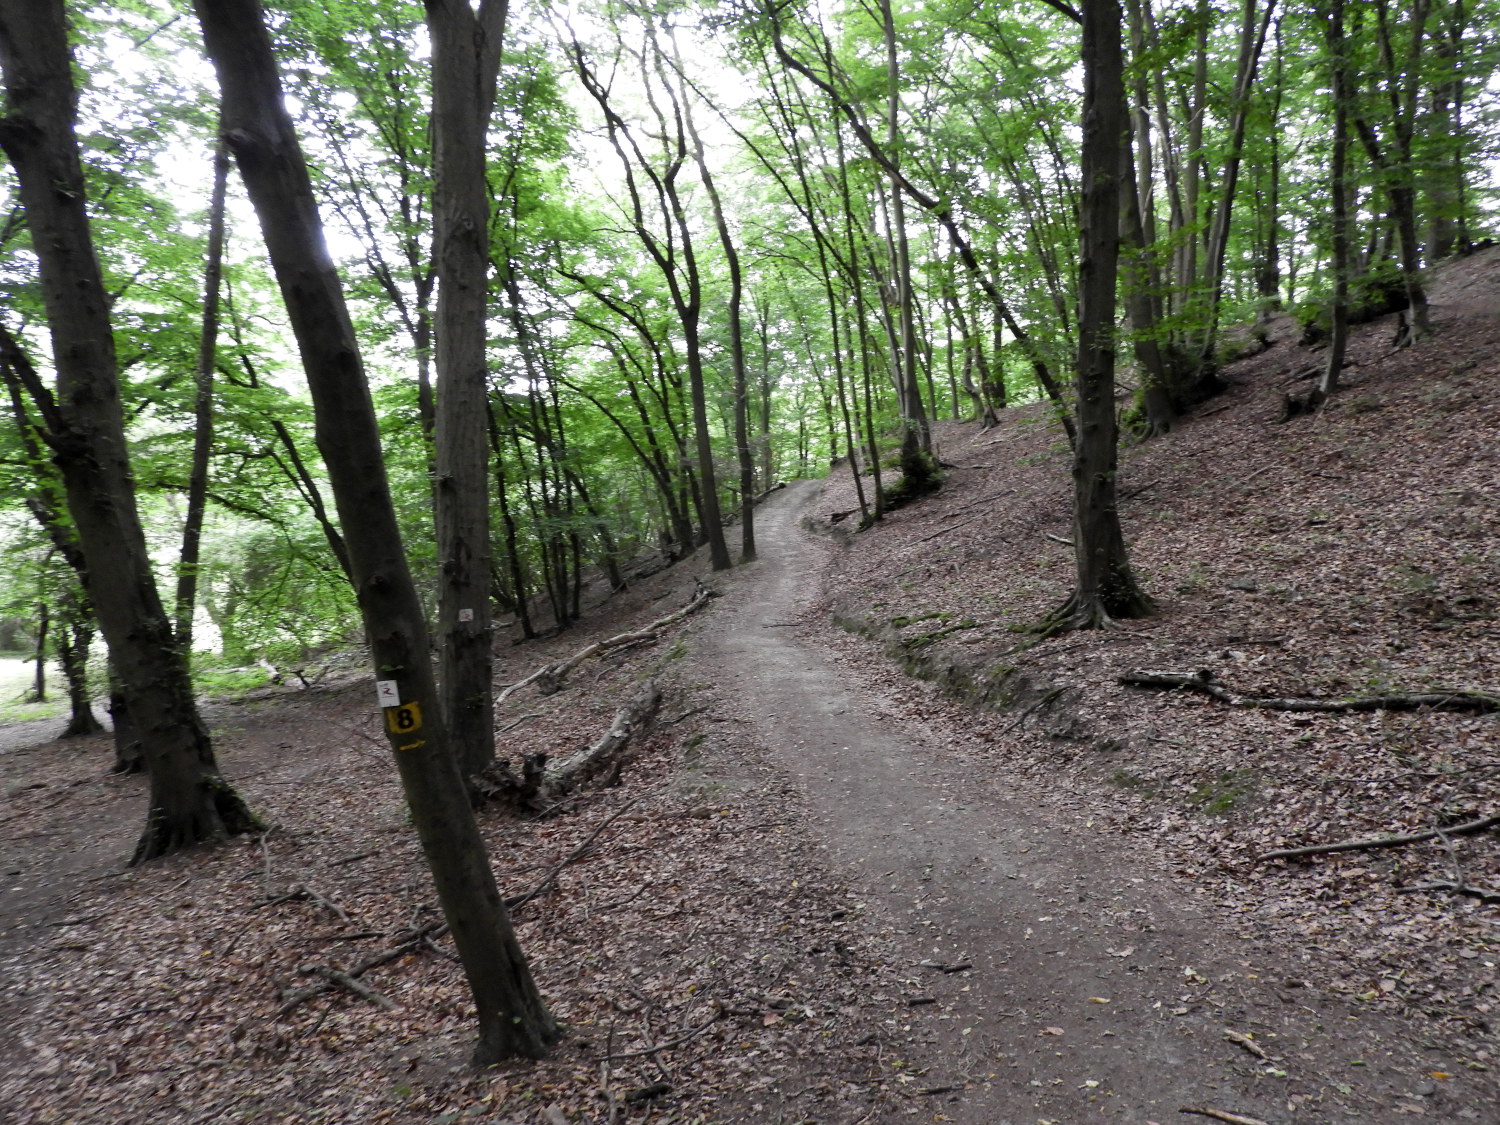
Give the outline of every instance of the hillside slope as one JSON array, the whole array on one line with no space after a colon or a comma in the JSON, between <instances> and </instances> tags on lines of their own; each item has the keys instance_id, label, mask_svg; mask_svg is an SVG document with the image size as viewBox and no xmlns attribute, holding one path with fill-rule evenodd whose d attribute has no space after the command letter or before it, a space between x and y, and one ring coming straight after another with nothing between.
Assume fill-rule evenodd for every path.
<instances>
[{"instance_id":1,"label":"hillside slope","mask_svg":"<svg viewBox=\"0 0 1500 1125\"><path fill-rule=\"evenodd\" d=\"M1122 518L1139 579L1160 604L1158 616L1098 633L1060 636L1032 646L1023 630L1065 599L1072 577L1067 443L1041 406L1009 411L999 428L949 425L939 431L943 459L955 466L942 493L849 540L830 587L829 609L850 628L878 639L903 666L979 706L970 730L976 754L1033 784L1085 793L1112 829L1159 836L1181 874L1251 924L1299 936L1324 954L1322 984L1463 1029L1486 1059L1493 1041L1500 888L1500 843L1493 833L1286 863L1255 863L1269 849L1444 827L1500 813L1500 717L1478 714L1380 711L1339 715L1231 708L1198 694L1143 691L1116 682L1128 670L1210 671L1235 695L1329 698L1451 690L1500 691L1500 255L1494 249L1437 270L1431 292L1436 334L1412 349L1392 351L1393 318L1356 329L1341 392L1317 415L1280 422L1282 395L1304 388L1322 353L1297 346L1291 320L1276 323L1271 349L1226 368L1230 389L1165 436L1122 452ZM827 490L814 524L856 505L847 474ZM1469 890L1414 888L1455 883Z\"/></svg>"}]
</instances>

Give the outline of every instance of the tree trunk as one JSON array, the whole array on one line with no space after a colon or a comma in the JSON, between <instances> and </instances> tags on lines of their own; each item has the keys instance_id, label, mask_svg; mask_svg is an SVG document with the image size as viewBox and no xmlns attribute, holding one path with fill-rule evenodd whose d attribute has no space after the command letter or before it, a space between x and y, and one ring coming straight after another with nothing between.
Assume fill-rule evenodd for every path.
<instances>
[{"instance_id":1,"label":"tree trunk","mask_svg":"<svg viewBox=\"0 0 1500 1125\"><path fill-rule=\"evenodd\" d=\"M506 0L488 0L476 11L464 0L426 0L427 24L432 45L434 184L433 221L437 285L436 338L435 518L439 566L437 634L442 711L462 777L473 777L494 759L489 465L486 442L488 385L486 353L490 253L486 139L491 102L485 93L494 87L506 12Z\"/></svg>"},{"instance_id":2,"label":"tree trunk","mask_svg":"<svg viewBox=\"0 0 1500 1125\"><path fill-rule=\"evenodd\" d=\"M1078 438L1074 462L1074 535L1078 584L1073 596L1053 616L1045 628L1093 628L1107 625L1112 617L1142 617L1153 611L1152 601L1137 586L1128 559L1117 508L1117 440L1114 397L1114 330L1118 261L1121 163L1125 124L1120 8L1117 0L1086 0L1082 3L1084 80L1080 260L1080 329L1077 377Z\"/></svg>"},{"instance_id":3,"label":"tree trunk","mask_svg":"<svg viewBox=\"0 0 1500 1125\"><path fill-rule=\"evenodd\" d=\"M0 0L0 51L8 97L0 143L15 169L40 271L43 297L53 338L59 392L49 435L91 581L89 593L120 679L122 694L136 722L151 783L150 809L133 863L261 827L237 793L218 773L209 736L197 712L188 671L157 588L137 509L127 452L109 305L86 214L85 184L74 132L74 90L65 14L60 0Z\"/></svg>"},{"instance_id":4,"label":"tree trunk","mask_svg":"<svg viewBox=\"0 0 1500 1125\"><path fill-rule=\"evenodd\" d=\"M27 695L27 702L42 703L46 702L46 667L47 645L51 623L51 612L47 603L43 601L37 604L38 617L35 641L33 648L33 658L36 666L32 690Z\"/></svg>"},{"instance_id":5,"label":"tree trunk","mask_svg":"<svg viewBox=\"0 0 1500 1125\"><path fill-rule=\"evenodd\" d=\"M1347 344L1349 313L1349 286L1351 266L1349 186L1348 182L1349 104L1352 93L1349 71L1348 45L1344 32L1344 0L1330 0L1325 26L1325 40L1330 56L1332 97L1334 104L1333 139L1330 169L1330 204L1331 208L1333 293L1330 309L1330 332L1328 353L1324 370L1306 406L1314 407L1337 389Z\"/></svg>"},{"instance_id":6,"label":"tree trunk","mask_svg":"<svg viewBox=\"0 0 1500 1125\"><path fill-rule=\"evenodd\" d=\"M226 135L257 215L312 392L317 435L346 537L390 745L434 883L474 997L480 1029L473 1060L483 1066L512 1055L539 1057L559 1033L534 984L510 924L450 745L433 678L425 620L403 549L385 470L378 425L349 313L325 242L306 164L284 101L268 35L256 0L199 0L197 12L222 91Z\"/></svg>"},{"instance_id":7,"label":"tree trunk","mask_svg":"<svg viewBox=\"0 0 1500 1125\"><path fill-rule=\"evenodd\" d=\"M202 530L205 515L213 439L213 400L216 348L219 325L220 288L225 231L225 205L229 164L228 150L220 139L214 154L207 257L205 266L201 328L195 376L195 422L194 443L178 571L175 605L175 634L185 659L191 660L193 621L198 585Z\"/></svg>"},{"instance_id":8,"label":"tree trunk","mask_svg":"<svg viewBox=\"0 0 1500 1125\"><path fill-rule=\"evenodd\" d=\"M99 734L104 729L93 711L87 668L89 652L94 632L84 600L76 589L65 602L61 626L56 633L55 649L63 674L70 705L70 717L60 737L65 739Z\"/></svg>"}]
</instances>

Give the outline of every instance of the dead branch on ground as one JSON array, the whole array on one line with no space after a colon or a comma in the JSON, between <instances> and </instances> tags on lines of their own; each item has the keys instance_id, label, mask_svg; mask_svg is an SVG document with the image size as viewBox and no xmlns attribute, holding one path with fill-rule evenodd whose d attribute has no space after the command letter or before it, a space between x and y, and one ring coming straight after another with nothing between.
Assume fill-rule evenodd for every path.
<instances>
[{"instance_id":1,"label":"dead branch on ground","mask_svg":"<svg viewBox=\"0 0 1500 1125\"><path fill-rule=\"evenodd\" d=\"M395 961L428 945L431 940L447 932L447 923L439 921L432 921L406 932L404 938L395 946L372 955L348 970L335 970L329 967L308 966L302 969L302 973L317 975L321 978L313 984L298 990L287 990L283 995L283 1003L276 1015L282 1018L304 1003L337 987L347 987L370 970ZM365 995L354 988L356 994ZM390 1000L382 997L388 1005Z\"/></svg>"},{"instance_id":2,"label":"dead branch on ground","mask_svg":"<svg viewBox=\"0 0 1500 1125\"><path fill-rule=\"evenodd\" d=\"M516 692L535 683L542 695L550 695L562 689L568 674L589 658L623 646L649 642L657 639L662 630L694 613L705 605L713 593L699 581L696 585L694 595L687 604L678 610L640 629L592 643L565 659L542 667L498 693L494 702L497 707Z\"/></svg>"},{"instance_id":3,"label":"dead branch on ground","mask_svg":"<svg viewBox=\"0 0 1500 1125\"><path fill-rule=\"evenodd\" d=\"M1475 898L1486 904L1500 904L1500 891L1459 880L1439 880L1420 884L1405 886L1396 889L1401 893L1443 891L1463 896Z\"/></svg>"},{"instance_id":4,"label":"dead branch on ground","mask_svg":"<svg viewBox=\"0 0 1500 1125\"><path fill-rule=\"evenodd\" d=\"M1232 1125L1268 1125L1263 1120L1216 1109L1203 1107L1182 1107L1178 1113L1196 1115L1206 1117Z\"/></svg>"},{"instance_id":5,"label":"dead branch on ground","mask_svg":"<svg viewBox=\"0 0 1500 1125\"><path fill-rule=\"evenodd\" d=\"M1403 846L1437 838L1474 834L1500 825L1500 814L1455 825L1407 834L1359 840L1349 840L1336 843L1276 850L1257 856L1256 862L1278 859L1300 858L1308 856L1358 850L1369 850Z\"/></svg>"},{"instance_id":6,"label":"dead branch on ground","mask_svg":"<svg viewBox=\"0 0 1500 1125\"><path fill-rule=\"evenodd\" d=\"M1386 710L1407 711L1424 709L1484 714L1500 711L1500 694L1456 689L1417 693L1387 694L1342 700L1289 697L1260 697L1235 695L1217 681L1212 671L1204 669L1194 672L1136 670L1120 675L1118 682L1127 686L1168 690L1184 689L1206 695L1228 706L1307 713L1344 713Z\"/></svg>"},{"instance_id":7,"label":"dead branch on ground","mask_svg":"<svg viewBox=\"0 0 1500 1125\"><path fill-rule=\"evenodd\" d=\"M639 795L628 802L608 817L589 834L582 843L551 868L531 890L506 898L505 903L507 909L515 909L546 892L565 868L575 862L587 852L605 829L646 796L653 790Z\"/></svg>"}]
</instances>

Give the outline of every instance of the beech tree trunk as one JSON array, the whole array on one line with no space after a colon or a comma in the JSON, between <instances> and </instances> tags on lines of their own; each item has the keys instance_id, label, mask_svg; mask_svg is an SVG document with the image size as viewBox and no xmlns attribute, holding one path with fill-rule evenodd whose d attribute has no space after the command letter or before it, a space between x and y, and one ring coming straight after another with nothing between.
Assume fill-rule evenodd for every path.
<instances>
[{"instance_id":1,"label":"beech tree trunk","mask_svg":"<svg viewBox=\"0 0 1500 1125\"><path fill-rule=\"evenodd\" d=\"M199 0L196 9L223 94L223 126L257 215L312 391L317 435L345 535L390 744L423 849L475 1001L480 1029L473 1060L483 1066L512 1055L539 1057L559 1033L536 988L511 927L447 735L431 665L426 624L404 551L386 476L376 417L349 313L323 235L307 168L285 103L268 35L257 0Z\"/></svg>"},{"instance_id":2,"label":"beech tree trunk","mask_svg":"<svg viewBox=\"0 0 1500 1125\"><path fill-rule=\"evenodd\" d=\"M0 0L0 62L8 95L0 142L15 171L39 268L43 299L53 339L57 392L48 435L91 582L89 593L138 734L150 782L150 808L132 863L261 827L239 795L218 773L209 736L196 708L186 663L156 585L136 504L127 452L109 305L86 214L85 183L74 131L76 96L62 0Z\"/></svg>"},{"instance_id":3,"label":"beech tree trunk","mask_svg":"<svg viewBox=\"0 0 1500 1125\"><path fill-rule=\"evenodd\" d=\"M1118 272L1121 160L1125 131L1121 15L1118 0L1085 0L1082 4L1084 80L1080 262L1079 347L1076 378L1078 435L1074 463L1074 536L1078 584L1073 596L1050 618L1049 629L1105 627L1113 617L1135 618L1150 614L1154 605L1136 583L1129 562L1117 509L1117 430L1114 395L1116 285Z\"/></svg>"},{"instance_id":4,"label":"beech tree trunk","mask_svg":"<svg viewBox=\"0 0 1500 1125\"><path fill-rule=\"evenodd\" d=\"M485 141L506 15L506 0L485 0L477 14L465 0L426 0L427 23L432 44L435 262L437 279L436 334L436 471L434 495L439 566L438 638L442 709L462 777L475 775L494 759L490 504L487 428L488 377L486 357L490 241Z\"/></svg>"}]
</instances>

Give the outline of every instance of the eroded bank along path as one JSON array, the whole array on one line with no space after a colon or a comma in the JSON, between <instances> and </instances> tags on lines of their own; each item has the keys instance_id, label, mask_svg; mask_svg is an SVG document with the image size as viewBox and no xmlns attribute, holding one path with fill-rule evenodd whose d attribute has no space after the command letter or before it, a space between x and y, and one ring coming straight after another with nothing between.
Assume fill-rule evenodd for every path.
<instances>
[{"instance_id":1,"label":"eroded bank along path","mask_svg":"<svg viewBox=\"0 0 1500 1125\"><path fill-rule=\"evenodd\" d=\"M1400 1023L1297 984L1298 950L1245 940L1209 915L1166 877L1163 863L1132 841L1091 828L1086 809L1009 789L1004 778L948 750L918 721L899 718L902 703L863 683L817 642L818 627L800 627L796 617L812 599L830 546L803 533L798 521L818 490L806 481L779 493L757 514L761 559L708 626L696 627L718 694L768 756L800 786L829 868L848 884L862 927L893 940L909 967L910 994L893 999L885 1025L890 1055L923 1070L910 1107L924 1119L1002 1125L1185 1121L1184 1107L1213 1109L1274 1124L1357 1119L1389 1122L1413 1113L1446 1121L1500 1121L1494 1076L1459 1070L1454 1061L1414 1043Z\"/></svg>"}]
</instances>

